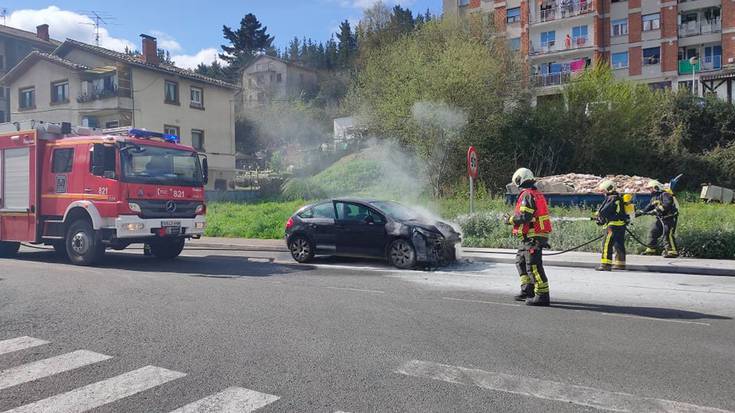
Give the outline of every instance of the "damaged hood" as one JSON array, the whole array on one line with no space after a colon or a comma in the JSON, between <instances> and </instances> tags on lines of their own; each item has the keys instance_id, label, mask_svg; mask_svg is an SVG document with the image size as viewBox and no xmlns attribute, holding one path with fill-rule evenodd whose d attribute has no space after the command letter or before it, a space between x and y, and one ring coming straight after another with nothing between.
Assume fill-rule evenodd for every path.
<instances>
[{"instance_id":1,"label":"damaged hood","mask_svg":"<svg viewBox=\"0 0 735 413\"><path fill-rule=\"evenodd\" d=\"M459 239L460 235L452 226L444 222L440 221L436 221L425 219L417 219L413 220L400 221L405 225L421 228L427 231L437 233L442 235L446 239Z\"/></svg>"}]
</instances>

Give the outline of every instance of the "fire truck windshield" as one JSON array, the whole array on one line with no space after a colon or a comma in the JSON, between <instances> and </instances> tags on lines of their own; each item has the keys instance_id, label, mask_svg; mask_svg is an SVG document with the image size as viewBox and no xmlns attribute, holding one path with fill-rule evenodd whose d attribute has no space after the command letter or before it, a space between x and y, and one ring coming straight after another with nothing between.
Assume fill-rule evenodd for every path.
<instances>
[{"instance_id":1,"label":"fire truck windshield","mask_svg":"<svg viewBox=\"0 0 735 413\"><path fill-rule=\"evenodd\" d=\"M184 186L203 186L203 180L202 171L198 156L195 152L145 145L128 145L121 148L122 172L122 180L126 182L161 185Z\"/></svg>"}]
</instances>

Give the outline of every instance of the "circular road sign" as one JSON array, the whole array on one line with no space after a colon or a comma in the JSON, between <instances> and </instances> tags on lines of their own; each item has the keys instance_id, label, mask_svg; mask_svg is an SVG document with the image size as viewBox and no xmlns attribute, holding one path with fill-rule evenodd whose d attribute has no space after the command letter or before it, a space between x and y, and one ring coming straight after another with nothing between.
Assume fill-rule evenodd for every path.
<instances>
[{"instance_id":1,"label":"circular road sign","mask_svg":"<svg viewBox=\"0 0 735 413\"><path fill-rule=\"evenodd\" d=\"M468 176L474 178L478 178L479 168L479 164L477 152L473 146L471 146L468 151L467 156L467 160Z\"/></svg>"}]
</instances>

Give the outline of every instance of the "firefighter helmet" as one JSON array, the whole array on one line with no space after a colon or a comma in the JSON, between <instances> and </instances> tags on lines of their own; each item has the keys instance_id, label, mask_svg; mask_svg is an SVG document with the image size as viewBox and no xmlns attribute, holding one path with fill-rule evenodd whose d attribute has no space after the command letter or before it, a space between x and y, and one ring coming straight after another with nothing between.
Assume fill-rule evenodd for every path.
<instances>
[{"instance_id":1,"label":"firefighter helmet","mask_svg":"<svg viewBox=\"0 0 735 413\"><path fill-rule=\"evenodd\" d=\"M605 180L599 184L598 189L607 193L610 193L615 191L616 189L616 185L614 181L610 180Z\"/></svg>"},{"instance_id":2,"label":"firefighter helmet","mask_svg":"<svg viewBox=\"0 0 735 413\"><path fill-rule=\"evenodd\" d=\"M534 181L534 176L532 171L526 168L519 168L514 174L512 178L512 183L516 185L516 186L520 186L529 181Z\"/></svg>"},{"instance_id":3,"label":"firefighter helmet","mask_svg":"<svg viewBox=\"0 0 735 413\"><path fill-rule=\"evenodd\" d=\"M647 188L652 190L655 191L659 191L663 190L664 186L659 181L655 180L650 180L647 185Z\"/></svg>"}]
</instances>

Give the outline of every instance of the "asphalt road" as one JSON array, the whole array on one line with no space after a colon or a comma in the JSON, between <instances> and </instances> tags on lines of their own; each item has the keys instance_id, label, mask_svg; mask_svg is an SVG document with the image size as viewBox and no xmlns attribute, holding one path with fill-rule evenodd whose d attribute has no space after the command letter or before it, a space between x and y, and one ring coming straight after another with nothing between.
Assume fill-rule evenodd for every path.
<instances>
[{"instance_id":1,"label":"asphalt road","mask_svg":"<svg viewBox=\"0 0 735 413\"><path fill-rule=\"evenodd\" d=\"M464 263L436 272L397 271L379 263L323 259L312 265L296 265L279 253L247 254L255 260L234 252L192 251L174 262L159 262L138 252L109 254L103 268L79 268L57 261L50 252L25 251L17 260L0 260L0 412L166 412L177 411L222 412L246 411L271 412L364 412L375 411L456 412L701 411L735 411L735 322L735 278L643 273L598 273L582 269L548 268L553 304L551 308L528 308L511 301L518 281L513 266Z\"/></svg>"}]
</instances>

